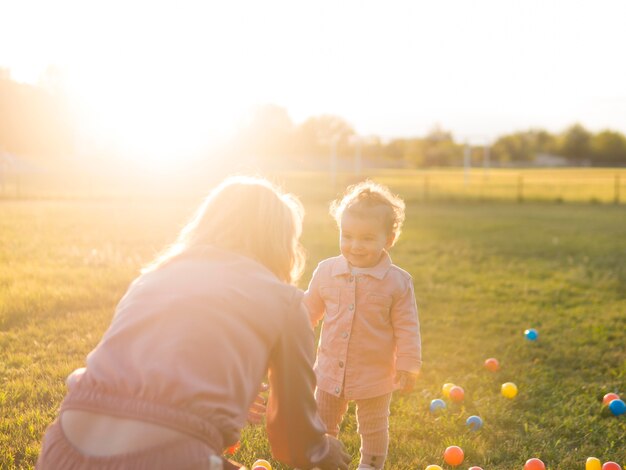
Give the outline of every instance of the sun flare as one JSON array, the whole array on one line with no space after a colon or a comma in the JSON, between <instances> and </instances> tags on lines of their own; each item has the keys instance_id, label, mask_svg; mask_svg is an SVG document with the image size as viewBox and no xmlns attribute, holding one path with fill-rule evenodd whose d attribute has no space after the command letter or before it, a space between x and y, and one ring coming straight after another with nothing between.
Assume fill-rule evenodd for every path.
<instances>
[{"instance_id":1,"label":"sun flare","mask_svg":"<svg viewBox=\"0 0 626 470\"><path fill-rule=\"evenodd\" d=\"M87 142L97 142L124 158L130 163L154 167L171 166L205 153L212 147L228 137L234 129L235 116L227 93L217 94L204 84L185 79L181 85L179 78L166 71L155 73L148 67L143 69L135 67L132 73L116 78L85 74L74 76L68 90L74 102L80 130L78 137ZM87 145L84 151L98 150Z\"/></svg>"}]
</instances>

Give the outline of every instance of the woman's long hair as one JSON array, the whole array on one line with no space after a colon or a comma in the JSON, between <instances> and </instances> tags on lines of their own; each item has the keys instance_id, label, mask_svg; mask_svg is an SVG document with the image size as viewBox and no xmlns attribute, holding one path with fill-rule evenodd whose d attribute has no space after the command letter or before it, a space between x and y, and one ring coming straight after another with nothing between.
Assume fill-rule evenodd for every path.
<instances>
[{"instance_id":1,"label":"woman's long hair","mask_svg":"<svg viewBox=\"0 0 626 470\"><path fill-rule=\"evenodd\" d=\"M295 196L281 192L276 186L263 178L240 176L228 178L211 191L190 221L181 231L175 243L168 248L149 265L145 268L144 272L156 269L175 258L193 252L202 251L203 247L212 246L242 254L260 262L285 282L295 284L301 275L304 267L304 251L299 241L302 230L303 206Z\"/></svg>"}]
</instances>

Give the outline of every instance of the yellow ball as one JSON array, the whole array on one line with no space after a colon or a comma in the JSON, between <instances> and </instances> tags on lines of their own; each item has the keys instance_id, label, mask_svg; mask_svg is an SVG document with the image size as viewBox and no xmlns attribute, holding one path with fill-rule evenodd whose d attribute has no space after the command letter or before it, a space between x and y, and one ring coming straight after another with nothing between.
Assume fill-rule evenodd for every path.
<instances>
[{"instance_id":1,"label":"yellow ball","mask_svg":"<svg viewBox=\"0 0 626 470\"><path fill-rule=\"evenodd\" d=\"M444 397L449 398L450 394L450 390L456 385L453 383L445 383L442 388L442 395L443 393Z\"/></svg>"},{"instance_id":2,"label":"yellow ball","mask_svg":"<svg viewBox=\"0 0 626 470\"><path fill-rule=\"evenodd\" d=\"M425 470L444 470L438 465L428 465Z\"/></svg>"},{"instance_id":3,"label":"yellow ball","mask_svg":"<svg viewBox=\"0 0 626 470\"><path fill-rule=\"evenodd\" d=\"M508 382L501 385L501 392L504 397L512 399L516 396L518 392L518 388L515 384L511 382Z\"/></svg>"},{"instance_id":4,"label":"yellow ball","mask_svg":"<svg viewBox=\"0 0 626 470\"><path fill-rule=\"evenodd\" d=\"M585 470L601 470L601 461L598 459L594 457L589 457L586 461L586 465Z\"/></svg>"},{"instance_id":5,"label":"yellow ball","mask_svg":"<svg viewBox=\"0 0 626 470\"><path fill-rule=\"evenodd\" d=\"M272 470L272 466L271 465L268 461L261 459L256 460L252 466L252 470L261 470L263 469L268 470Z\"/></svg>"}]
</instances>

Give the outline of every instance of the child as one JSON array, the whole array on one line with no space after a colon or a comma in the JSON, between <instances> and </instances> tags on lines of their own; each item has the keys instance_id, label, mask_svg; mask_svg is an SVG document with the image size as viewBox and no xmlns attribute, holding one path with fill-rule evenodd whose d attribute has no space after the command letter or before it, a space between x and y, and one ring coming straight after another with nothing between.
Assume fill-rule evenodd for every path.
<instances>
[{"instance_id":1,"label":"child","mask_svg":"<svg viewBox=\"0 0 626 470\"><path fill-rule=\"evenodd\" d=\"M101 341L87 357L85 370L71 375L67 382L69 390L61 406L59 417L47 429L36 468L41 469L218 469L235 467L221 458L224 449L236 443L266 372L269 368L270 391L266 427L274 456L292 466L347 470L350 458L339 441L325 434L325 427L317 415L314 395L315 377L313 371L314 337L300 291L293 284L301 272L303 261L299 241L303 208L295 198L281 193L266 180L236 177L225 181L209 195L173 246L148 267L129 287Z\"/></svg>"},{"instance_id":2,"label":"child","mask_svg":"<svg viewBox=\"0 0 626 470\"><path fill-rule=\"evenodd\" d=\"M388 447L388 429L389 407L393 389L411 391L421 366L421 344L418 318L411 275L392 264L388 251L398 239L404 219L404 202L385 187L369 180L348 188L344 196L331 204L331 213L340 228L340 256L324 260L316 268L305 296L305 300L313 326L324 317L315 369L318 380L316 396L319 411L329 434L336 436L349 400L356 401L358 429L361 439L361 457L358 469L381 469L384 465Z\"/></svg>"}]
</instances>

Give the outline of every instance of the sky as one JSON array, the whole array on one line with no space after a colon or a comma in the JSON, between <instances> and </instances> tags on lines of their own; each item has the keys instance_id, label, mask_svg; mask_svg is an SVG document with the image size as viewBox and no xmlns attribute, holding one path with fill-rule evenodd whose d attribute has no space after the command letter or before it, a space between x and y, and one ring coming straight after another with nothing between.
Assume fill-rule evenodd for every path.
<instances>
[{"instance_id":1,"label":"sky","mask_svg":"<svg viewBox=\"0 0 626 470\"><path fill-rule=\"evenodd\" d=\"M270 103L284 107L296 124L315 114L336 114L347 120L359 134L388 138L424 135L436 125L451 131L457 139L475 142L492 140L505 133L539 127L556 133L577 122L594 132L607 128L626 133L626 27L626 2L621 0L565 1L547 0L327 1L266 0L262 1L121 1L115 0L69 1L0 0L0 67L9 68L14 80L36 83L50 64L62 70L66 89L81 113L84 133L96 136L114 135L148 152L148 143L167 129L172 138L159 146L195 145L209 133L219 140L241 122L252 107Z\"/></svg>"}]
</instances>

